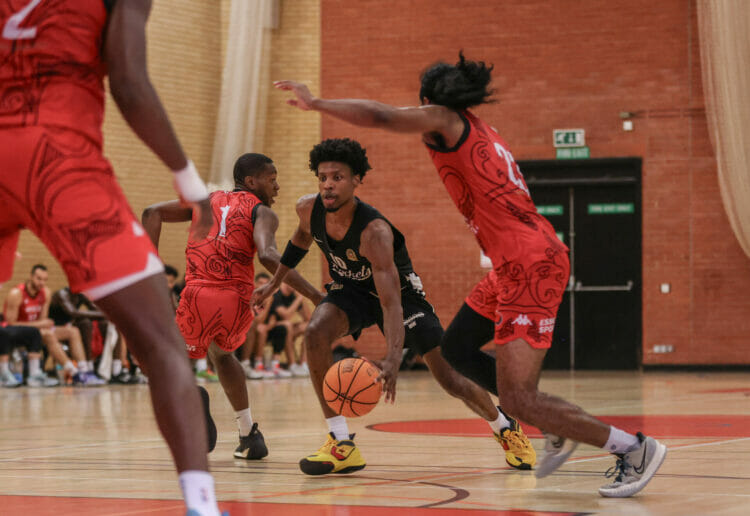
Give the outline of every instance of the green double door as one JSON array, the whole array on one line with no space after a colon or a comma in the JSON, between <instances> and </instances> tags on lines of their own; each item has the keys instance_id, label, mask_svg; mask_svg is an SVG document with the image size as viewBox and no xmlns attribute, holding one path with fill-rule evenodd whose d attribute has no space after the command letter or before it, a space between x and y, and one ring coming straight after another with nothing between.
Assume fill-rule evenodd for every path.
<instances>
[{"instance_id":1,"label":"green double door","mask_svg":"<svg viewBox=\"0 0 750 516\"><path fill-rule=\"evenodd\" d=\"M578 171L556 169L557 162L549 162L548 174L537 173L525 176L537 209L552 223L560 239L570 248L571 278L558 313L552 346L546 357L544 367L548 369L634 369L640 366L641 334L641 244L640 188L640 161L625 160L630 166L623 167L631 174L616 175L608 174L606 163L597 168L594 162L584 161Z\"/></svg>"}]
</instances>

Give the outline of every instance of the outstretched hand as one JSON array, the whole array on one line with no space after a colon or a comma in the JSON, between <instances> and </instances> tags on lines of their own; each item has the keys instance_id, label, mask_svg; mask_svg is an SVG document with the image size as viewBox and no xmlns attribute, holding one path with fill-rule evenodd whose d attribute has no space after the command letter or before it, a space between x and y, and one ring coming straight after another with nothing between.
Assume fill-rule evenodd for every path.
<instances>
[{"instance_id":1,"label":"outstretched hand","mask_svg":"<svg viewBox=\"0 0 750 516\"><path fill-rule=\"evenodd\" d=\"M297 98L287 100L288 104L305 111L312 109L312 103L314 98L306 85L293 81L283 80L281 81L275 81L274 86L278 89L286 91L292 91Z\"/></svg>"},{"instance_id":2,"label":"outstretched hand","mask_svg":"<svg viewBox=\"0 0 750 516\"><path fill-rule=\"evenodd\" d=\"M213 215L210 203L210 198L205 199L194 203L190 203L194 213L193 221L190 228L190 233L194 241L195 240L202 240L208 235L213 225Z\"/></svg>"}]
</instances>

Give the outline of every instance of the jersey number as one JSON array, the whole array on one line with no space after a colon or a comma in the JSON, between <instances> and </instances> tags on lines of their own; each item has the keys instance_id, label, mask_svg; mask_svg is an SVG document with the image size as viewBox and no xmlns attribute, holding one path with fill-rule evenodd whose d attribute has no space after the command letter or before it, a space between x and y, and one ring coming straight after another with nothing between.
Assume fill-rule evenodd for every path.
<instances>
[{"instance_id":1,"label":"jersey number","mask_svg":"<svg viewBox=\"0 0 750 516\"><path fill-rule=\"evenodd\" d=\"M7 20L3 29L2 37L6 39L11 40L28 39L32 39L36 37L37 31L37 27L21 28L20 27L24 20L37 5L41 3L42 0L33 0L24 7L24 8L10 16Z\"/></svg>"},{"instance_id":2,"label":"jersey number","mask_svg":"<svg viewBox=\"0 0 750 516\"><path fill-rule=\"evenodd\" d=\"M227 217L231 206L224 206L219 208L222 214L220 225L220 231L218 237L222 237L226 236L226 223Z\"/></svg>"},{"instance_id":3,"label":"jersey number","mask_svg":"<svg viewBox=\"0 0 750 516\"><path fill-rule=\"evenodd\" d=\"M498 143L496 141L494 144L495 149L499 156L505 160L508 168L508 176L511 182L520 189L530 196L529 191L524 182L520 171L511 154Z\"/></svg>"}]
</instances>

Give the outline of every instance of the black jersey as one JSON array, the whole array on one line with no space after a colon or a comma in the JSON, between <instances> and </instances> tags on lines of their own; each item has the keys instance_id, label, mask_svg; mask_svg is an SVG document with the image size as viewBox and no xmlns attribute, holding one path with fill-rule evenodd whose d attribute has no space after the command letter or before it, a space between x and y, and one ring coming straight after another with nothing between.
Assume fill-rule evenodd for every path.
<instances>
[{"instance_id":1,"label":"black jersey","mask_svg":"<svg viewBox=\"0 0 750 516\"><path fill-rule=\"evenodd\" d=\"M372 264L359 251L361 234L370 222L376 219L381 219L388 223L393 233L394 261L399 274L402 291L412 291L424 297L421 281L414 271L407 251L404 235L373 207L357 199L357 203L352 222L344 238L339 242L327 236L325 218L326 213L320 194L315 200L311 215L311 235L324 254L328 262L330 274L334 282L366 291L378 297L372 274Z\"/></svg>"}]
</instances>

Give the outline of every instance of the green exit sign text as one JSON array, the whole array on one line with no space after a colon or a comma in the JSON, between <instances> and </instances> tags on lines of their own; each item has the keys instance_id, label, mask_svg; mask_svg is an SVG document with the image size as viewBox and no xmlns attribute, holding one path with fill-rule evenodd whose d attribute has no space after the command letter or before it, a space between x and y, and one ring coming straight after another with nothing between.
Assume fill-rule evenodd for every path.
<instances>
[{"instance_id":1,"label":"green exit sign text","mask_svg":"<svg viewBox=\"0 0 750 516\"><path fill-rule=\"evenodd\" d=\"M581 147L585 145L585 133L584 129L555 129L553 132L553 137L554 147L558 148L561 147Z\"/></svg>"}]
</instances>

